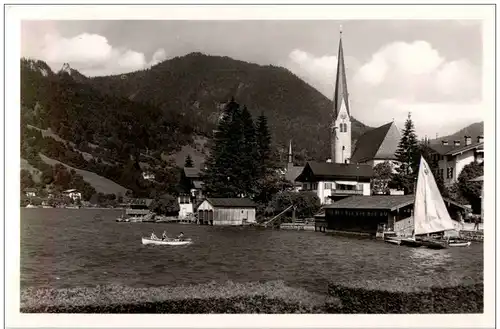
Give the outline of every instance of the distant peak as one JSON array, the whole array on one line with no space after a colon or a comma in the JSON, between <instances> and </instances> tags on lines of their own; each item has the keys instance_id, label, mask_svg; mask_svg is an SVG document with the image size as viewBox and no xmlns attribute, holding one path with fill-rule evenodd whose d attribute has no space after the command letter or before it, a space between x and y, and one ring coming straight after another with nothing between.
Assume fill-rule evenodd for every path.
<instances>
[{"instance_id":1,"label":"distant peak","mask_svg":"<svg viewBox=\"0 0 500 329\"><path fill-rule=\"evenodd\" d=\"M62 67L59 72L62 73L64 72L69 74L70 76L72 72L71 72L72 70L69 64L68 63L64 63L62 66Z\"/></svg>"}]
</instances>

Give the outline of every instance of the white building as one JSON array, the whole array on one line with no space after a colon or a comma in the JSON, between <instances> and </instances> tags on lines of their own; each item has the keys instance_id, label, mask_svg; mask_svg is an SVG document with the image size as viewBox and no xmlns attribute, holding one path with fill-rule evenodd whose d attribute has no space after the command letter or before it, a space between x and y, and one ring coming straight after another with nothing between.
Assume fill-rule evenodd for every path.
<instances>
[{"instance_id":1,"label":"white building","mask_svg":"<svg viewBox=\"0 0 500 329\"><path fill-rule=\"evenodd\" d=\"M357 195L371 195L370 182L373 175L373 169L371 165L361 164L353 164L335 163L327 162L323 163L315 162L307 162L301 174L296 178L296 182L302 183L302 191L312 191L316 193L320 200L321 204L330 204L348 196Z\"/></svg>"},{"instance_id":2,"label":"white building","mask_svg":"<svg viewBox=\"0 0 500 329\"><path fill-rule=\"evenodd\" d=\"M463 168L467 165L475 161L479 163L482 163L484 159L484 147L483 136L477 136L477 139L473 142L471 136L464 136L464 141L463 145L459 140L455 140L451 145L447 140L443 140L441 144L431 145L431 147L434 151L434 160L438 160L439 174L442 178L446 186L454 184L457 180Z\"/></svg>"},{"instance_id":3,"label":"white building","mask_svg":"<svg viewBox=\"0 0 500 329\"><path fill-rule=\"evenodd\" d=\"M36 197L37 189L35 188L28 188L24 189L24 190L26 197Z\"/></svg>"},{"instance_id":4,"label":"white building","mask_svg":"<svg viewBox=\"0 0 500 329\"><path fill-rule=\"evenodd\" d=\"M155 180L155 176L154 173L147 171L143 172L142 173L143 179L146 180L152 181Z\"/></svg>"},{"instance_id":5,"label":"white building","mask_svg":"<svg viewBox=\"0 0 500 329\"><path fill-rule=\"evenodd\" d=\"M192 197L188 195L181 195L178 197L179 209L179 218L185 218L194 214L194 206L192 202Z\"/></svg>"},{"instance_id":6,"label":"white building","mask_svg":"<svg viewBox=\"0 0 500 329\"><path fill-rule=\"evenodd\" d=\"M75 189L70 189L63 191L63 193L64 195L69 197L72 201L81 200L82 197L80 192L79 192Z\"/></svg>"}]
</instances>

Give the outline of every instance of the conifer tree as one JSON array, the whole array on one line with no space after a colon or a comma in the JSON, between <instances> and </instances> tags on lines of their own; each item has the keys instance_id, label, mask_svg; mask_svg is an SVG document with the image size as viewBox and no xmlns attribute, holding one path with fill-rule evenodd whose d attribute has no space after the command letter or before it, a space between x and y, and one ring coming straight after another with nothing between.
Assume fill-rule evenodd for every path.
<instances>
[{"instance_id":1,"label":"conifer tree","mask_svg":"<svg viewBox=\"0 0 500 329\"><path fill-rule=\"evenodd\" d=\"M188 168L192 168L194 166L193 161L190 155L191 154L188 154L185 160L185 162L184 167Z\"/></svg>"},{"instance_id":2,"label":"conifer tree","mask_svg":"<svg viewBox=\"0 0 500 329\"><path fill-rule=\"evenodd\" d=\"M248 195L254 195L257 176L257 148L255 124L254 123L251 115L246 106L244 106L241 115L243 139L241 147L241 155L240 159L242 172L241 171L243 194Z\"/></svg>"},{"instance_id":3,"label":"conifer tree","mask_svg":"<svg viewBox=\"0 0 500 329\"><path fill-rule=\"evenodd\" d=\"M396 169L396 175L394 175L394 185L399 188L403 189L405 194L412 194L413 192L416 176L418 172L419 158L419 151L417 138L414 125L409 112L402 134L395 156L400 165Z\"/></svg>"},{"instance_id":4,"label":"conifer tree","mask_svg":"<svg viewBox=\"0 0 500 329\"><path fill-rule=\"evenodd\" d=\"M239 120L240 106L232 99L226 106L223 113L214 136L210 154L205 163L207 168L204 172L204 191L206 195L213 197L236 197L238 194L237 186L238 180L237 174L239 170L237 161L238 155L239 143L241 143L241 120Z\"/></svg>"},{"instance_id":5,"label":"conifer tree","mask_svg":"<svg viewBox=\"0 0 500 329\"><path fill-rule=\"evenodd\" d=\"M256 130L257 154L257 164L258 172L260 177L264 176L268 169L273 166L271 159L271 138L268 127L267 120L266 116L262 113L257 119Z\"/></svg>"}]
</instances>

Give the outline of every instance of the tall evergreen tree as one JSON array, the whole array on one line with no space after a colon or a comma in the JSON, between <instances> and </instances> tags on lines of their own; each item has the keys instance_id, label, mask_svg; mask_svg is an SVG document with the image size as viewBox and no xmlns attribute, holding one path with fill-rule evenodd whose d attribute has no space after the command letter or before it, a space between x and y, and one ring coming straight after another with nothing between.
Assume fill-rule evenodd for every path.
<instances>
[{"instance_id":1,"label":"tall evergreen tree","mask_svg":"<svg viewBox=\"0 0 500 329\"><path fill-rule=\"evenodd\" d=\"M257 158L258 154L257 151L256 132L254 123L251 115L246 106L244 106L241 115L243 139L241 147L241 157L240 157L242 173L241 172L243 192L244 195L254 195L257 176Z\"/></svg>"},{"instance_id":2,"label":"tall evergreen tree","mask_svg":"<svg viewBox=\"0 0 500 329\"><path fill-rule=\"evenodd\" d=\"M205 179L204 184L204 191L208 196L215 197L237 197L239 190L237 187L239 167L238 162L239 149L242 139L240 113L240 105L232 99L226 106L217 127L214 136L210 154L206 161L206 169L203 174Z\"/></svg>"},{"instance_id":3,"label":"tall evergreen tree","mask_svg":"<svg viewBox=\"0 0 500 329\"><path fill-rule=\"evenodd\" d=\"M394 175L394 185L403 189L405 194L413 194L416 176L418 172L419 158L419 151L417 138L414 125L409 112L402 134L395 156L399 163L399 167L396 168L396 175Z\"/></svg>"},{"instance_id":4,"label":"tall evergreen tree","mask_svg":"<svg viewBox=\"0 0 500 329\"><path fill-rule=\"evenodd\" d=\"M271 138L268 127L267 119L265 115L261 113L257 120L256 129L257 155L258 165L257 164L258 171L260 176L263 176L273 165L271 157Z\"/></svg>"},{"instance_id":5,"label":"tall evergreen tree","mask_svg":"<svg viewBox=\"0 0 500 329\"><path fill-rule=\"evenodd\" d=\"M184 167L188 168L192 168L194 166L193 161L190 155L191 154L188 154L185 160L185 162Z\"/></svg>"}]
</instances>

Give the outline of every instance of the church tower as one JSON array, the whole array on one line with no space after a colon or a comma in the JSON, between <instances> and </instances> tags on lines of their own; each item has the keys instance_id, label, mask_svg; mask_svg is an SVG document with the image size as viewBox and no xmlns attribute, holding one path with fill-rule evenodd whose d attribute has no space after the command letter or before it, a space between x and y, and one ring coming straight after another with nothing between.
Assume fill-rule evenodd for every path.
<instances>
[{"instance_id":1,"label":"church tower","mask_svg":"<svg viewBox=\"0 0 500 329\"><path fill-rule=\"evenodd\" d=\"M288 159L287 166L287 170L289 171L293 168L294 164L293 161L292 144L292 140L290 140L289 143Z\"/></svg>"},{"instance_id":2,"label":"church tower","mask_svg":"<svg viewBox=\"0 0 500 329\"><path fill-rule=\"evenodd\" d=\"M342 30L340 30L340 37L338 53L338 60L335 87L333 101L333 107L331 129L331 157L333 163L348 163L351 156L351 123L346 74L343 51L342 40Z\"/></svg>"}]
</instances>

